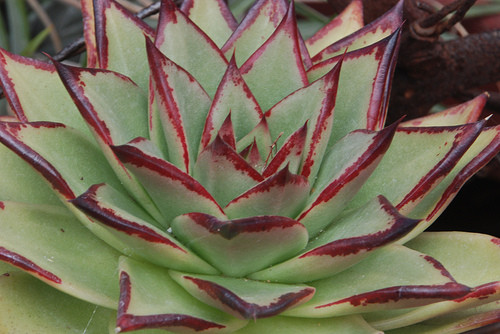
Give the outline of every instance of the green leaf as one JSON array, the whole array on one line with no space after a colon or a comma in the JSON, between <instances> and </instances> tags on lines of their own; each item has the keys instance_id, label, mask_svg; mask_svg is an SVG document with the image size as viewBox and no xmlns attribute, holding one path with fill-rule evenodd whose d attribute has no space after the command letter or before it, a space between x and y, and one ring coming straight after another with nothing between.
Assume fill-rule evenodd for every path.
<instances>
[{"instance_id":1,"label":"green leaf","mask_svg":"<svg viewBox=\"0 0 500 334\"><path fill-rule=\"evenodd\" d=\"M0 331L4 333L41 333L64 334L98 334L107 333L109 318L115 311L91 304L85 302L60 292L21 271L0 276L0 294L2 298L0 305Z\"/></svg>"},{"instance_id":2,"label":"green leaf","mask_svg":"<svg viewBox=\"0 0 500 334\"><path fill-rule=\"evenodd\" d=\"M94 1L95 30L96 42L98 57L99 68L115 71L131 78L144 92L148 92L149 82L149 71L144 41L153 38L154 31L141 20L135 17L123 7L113 0Z\"/></svg>"},{"instance_id":3,"label":"green leaf","mask_svg":"<svg viewBox=\"0 0 500 334\"><path fill-rule=\"evenodd\" d=\"M429 256L398 245L390 245L379 250L374 254L352 267L332 277L309 283L312 287L316 288L315 296L308 302L284 313L286 315L306 317L324 317L412 307L424 305L445 300L449 300L461 297L470 292L469 288L456 282L441 264Z\"/></svg>"},{"instance_id":4,"label":"green leaf","mask_svg":"<svg viewBox=\"0 0 500 334\"><path fill-rule=\"evenodd\" d=\"M159 328L178 333L185 333L191 331L203 331L207 333L230 333L244 326L247 322L237 319L204 304L192 297L170 277L167 270L150 264L138 262L124 256L120 262L120 303L117 320L116 333L134 330Z\"/></svg>"},{"instance_id":5,"label":"green leaf","mask_svg":"<svg viewBox=\"0 0 500 334\"><path fill-rule=\"evenodd\" d=\"M226 2L222 0L205 0L201 1L191 0L187 0L182 2L181 10L203 31L210 37L219 48L226 42L238 25L229 8Z\"/></svg>"},{"instance_id":6,"label":"green leaf","mask_svg":"<svg viewBox=\"0 0 500 334\"><path fill-rule=\"evenodd\" d=\"M97 220L104 227L117 239L114 243L115 247L128 256L146 260L157 265L190 272L217 273L217 271L186 248L168 233L164 232L153 224L151 219L130 199L106 185L94 185L86 192L71 202L90 217ZM131 212L138 213L137 217Z\"/></svg>"},{"instance_id":7,"label":"green leaf","mask_svg":"<svg viewBox=\"0 0 500 334\"><path fill-rule=\"evenodd\" d=\"M241 66L240 70L244 78L263 110L267 110L291 93L300 88L308 84L306 73L302 61L301 57L293 2L291 2L287 13L278 27L268 40L252 54L248 60Z\"/></svg>"},{"instance_id":8,"label":"green leaf","mask_svg":"<svg viewBox=\"0 0 500 334\"><path fill-rule=\"evenodd\" d=\"M228 276L241 277L286 259L296 254L305 247L308 238L306 229L298 222L289 218L277 216L261 216L230 220L221 220L207 214L193 212L177 217L172 223L173 233L188 247L195 251L208 262Z\"/></svg>"},{"instance_id":9,"label":"green leaf","mask_svg":"<svg viewBox=\"0 0 500 334\"><path fill-rule=\"evenodd\" d=\"M56 72L54 65L12 54L0 48L0 61L4 64L0 68L0 80L8 101L12 109L19 120L23 122L32 121L45 121L60 122L77 129L89 138L93 137L92 136L86 124L65 88Z\"/></svg>"},{"instance_id":10,"label":"green leaf","mask_svg":"<svg viewBox=\"0 0 500 334\"><path fill-rule=\"evenodd\" d=\"M28 43L30 37L28 17L26 9L26 5L24 1L10 0L6 0L7 14L9 26L9 40L10 50L14 53L19 53L23 51Z\"/></svg>"},{"instance_id":11,"label":"green leaf","mask_svg":"<svg viewBox=\"0 0 500 334\"><path fill-rule=\"evenodd\" d=\"M363 4L361 0L354 0L339 14L335 18L325 25L310 38L306 40L306 46L312 58L321 51L332 44L362 28L364 26L363 17Z\"/></svg>"},{"instance_id":12,"label":"green leaf","mask_svg":"<svg viewBox=\"0 0 500 334\"><path fill-rule=\"evenodd\" d=\"M116 308L118 300L118 293L116 281L116 271L119 253L105 244L80 224L74 216L64 208L44 205L39 205L11 202L2 202L2 208L0 212L0 222L2 232L0 236L0 259L18 267L57 289L86 301L106 307Z\"/></svg>"},{"instance_id":13,"label":"green leaf","mask_svg":"<svg viewBox=\"0 0 500 334\"><path fill-rule=\"evenodd\" d=\"M176 6L172 0L162 0L162 5L160 9L160 16L155 44L161 52L173 62L187 71L198 81L210 97L214 96L219 82L227 68L227 60L219 49L211 39L199 28Z\"/></svg>"},{"instance_id":14,"label":"green leaf","mask_svg":"<svg viewBox=\"0 0 500 334\"><path fill-rule=\"evenodd\" d=\"M248 276L255 279L285 282L307 282L329 277L350 267L381 247L395 242L410 231L419 222L400 215L384 197L380 196L360 209L336 220L318 236L310 241L305 250L300 254L284 262Z\"/></svg>"},{"instance_id":15,"label":"green leaf","mask_svg":"<svg viewBox=\"0 0 500 334\"><path fill-rule=\"evenodd\" d=\"M170 271L170 276L195 298L209 305L242 319L253 319L254 321L259 318L273 317L287 309L297 306L309 300L314 295L314 289L303 285L290 285L269 283L249 280L218 276L198 275L193 275L177 272Z\"/></svg>"}]
</instances>

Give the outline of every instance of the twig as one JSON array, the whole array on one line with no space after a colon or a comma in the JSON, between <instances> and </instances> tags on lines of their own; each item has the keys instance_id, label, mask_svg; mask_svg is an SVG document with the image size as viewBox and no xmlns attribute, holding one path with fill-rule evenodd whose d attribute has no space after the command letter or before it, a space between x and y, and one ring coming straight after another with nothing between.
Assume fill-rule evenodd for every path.
<instances>
[{"instance_id":1,"label":"twig","mask_svg":"<svg viewBox=\"0 0 500 334\"><path fill-rule=\"evenodd\" d=\"M40 19L45 26L49 29L50 37L56 51L60 51L62 48L62 44L61 40L53 23L50 18L47 14L44 9L37 0L26 0L30 6Z\"/></svg>"}]
</instances>

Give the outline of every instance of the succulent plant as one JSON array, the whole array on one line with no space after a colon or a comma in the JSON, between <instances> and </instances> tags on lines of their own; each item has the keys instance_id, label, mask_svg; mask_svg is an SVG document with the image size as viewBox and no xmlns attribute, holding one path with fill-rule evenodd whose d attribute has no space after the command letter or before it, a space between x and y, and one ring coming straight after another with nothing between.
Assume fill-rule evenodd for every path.
<instances>
[{"instance_id":1,"label":"succulent plant","mask_svg":"<svg viewBox=\"0 0 500 334\"><path fill-rule=\"evenodd\" d=\"M293 3L285 0L258 0L239 25L223 0L185 0L179 9L171 0L162 0L156 31L110 0L82 1L88 62L88 69L30 59L0 50L0 81L15 116L3 117L0 123L0 264L0 331L10 333L200 332L205 333L436 333L456 333L498 321L500 289L500 239L490 236L459 232L423 232L447 206L464 182L500 151L500 127L485 127L485 120L477 122L486 94L439 114L384 126L401 27L401 3L377 20L363 27L361 1L357 0L306 42L297 30Z\"/></svg>"}]
</instances>

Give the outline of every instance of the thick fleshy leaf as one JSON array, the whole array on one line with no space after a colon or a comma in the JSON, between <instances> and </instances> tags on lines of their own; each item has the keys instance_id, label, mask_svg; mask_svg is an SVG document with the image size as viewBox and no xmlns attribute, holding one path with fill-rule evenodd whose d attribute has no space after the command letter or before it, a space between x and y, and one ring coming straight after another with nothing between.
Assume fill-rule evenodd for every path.
<instances>
[{"instance_id":1,"label":"thick fleshy leaf","mask_svg":"<svg viewBox=\"0 0 500 334\"><path fill-rule=\"evenodd\" d=\"M362 0L353 0L347 7L330 22L324 26L305 42L311 57L313 57L322 50L341 39L360 29L364 26L363 13L363 5Z\"/></svg>"},{"instance_id":2,"label":"thick fleshy leaf","mask_svg":"<svg viewBox=\"0 0 500 334\"><path fill-rule=\"evenodd\" d=\"M95 31L95 21L93 0L82 0L80 1L82 9L81 8L84 29L83 30L84 37L86 49L87 59L87 67L92 68L98 68L99 58L97 50L97 44Z\"/></svg>"},{"instance_id":3,"label":"thick fleshy leaf","mask_svg":"<svg viewBox=\"0 0 500 334\"><path fill-rule=\"evenodd\" d=\"M254 319L272 317L279 314L288 309L299 305L310 300L314 293L314 289L304 285L288 285L263 282L219 276L195 275L170 271L171 277L184 288L194 297L207 304L230 314L236 317L246 319Z\"/></svg>"},{"instance_id":4,"label":"thick fleshy leaf","mask_svg":"<svg viewBox=\"0 0 500 334\"><path fill-rule=\"evenodd\" d=\"M308 84L307 76L302 61L298 40L298 32L297 28L293 2L291 2L287 13L276 30L266 42L250 56L250 57L240 68L243 77L247 83L263 110L267 110L288 95L298 89Z\"/></svg>"},{"instance_id":5,"label":"thick fleshy leaf","mask_svg":"<svg viewBox=\"0 0 500 334\"><path fill-rule=\"evenodd\" d=\"M405 127L446 126L450 126L476 122L480 116L483 108L487 101L488 97L488 93L483 93L475 98L454 107L449 108L439 112L401 123L401 126Z\"/></svg>"},{"instance_id":6,"label":"thick fleshy leaf","mask_svg":"<svg viewBox=\"0 0 500 334\"><path fill-rule=\"evenodd\" d=\"M270 158L273 153L272 153L276 148L276 142L273 143L266 118L264 116L259 123L245 136L239 140L236 144L236 151L240 153L249 147L254 145L255 143L261 157L262 161L267 162ZM251 166L260 171L265 167L264 165L260 166Z\"/></svg>"},{"instance_id":7,"label":"thick fleshy leaf","mask_svg":"<svg viewBox=\"0 0 500 334\"><path fill-rule=\"evenodd\" d=\"M45 122L36 122L34 123L0 123L0 141L26 161L48 181L56 192L65 199L72 199L86 190L93 184L105 182L120 190L125 191L109 166L105 158L96 145L88 140L77 131L62 124Z\"/></svg>"},{"instance_id":8,"label":"thick fleshy leaf","mask_svg":"<svg viewBox=\"0 0 500 334\"><path fill-rule=\"evenodd\" d=\"M218 85L227 67L227 60L219 49L211 39L199 28L176 6L172 0L162 0L162 5L160 9L160 16L155 44L162 53L172 61L190 73L201 85L211 98L214 96Z\"/></svg>"},{"instance_id":9,"label":"thick fleshy leaf","mask_svg":"<svg viewBox=\"0 0 500 334\"><path fill-rule=\"evenodd\" d=\"M195 251L207 261L226 275L234 277L241 277L277 262L282 261L297 253L305 247L308 237L304 226L290 218L275 216L261 216L224 221L203 213L192 212L178 217L172 222L173 232L184 244Z\"/></svg>"},{"instance_id":10,"label":"thick fleshy leaf","mask_svg":"<svg viewBox=\"0 0 500 334\"><path fill-rule=\"evenodd\" d=\"M400 34L400 29L390 36L379 42L365 48L336 57L316 65L308 71L309 80L315 80L329 71L341 60L343 61L342 68L340 75L335 108L335 119L329 144L330 147L341 138L350 132L359 129L379 130L384 127L389 97L389 89L393 71L395 66Z\"/></svg>"},{"instance_id":11,"label":"thick fleshy leaf","mask_svg":"<svg viewBox=\"0 0 500 334\"><path fill-rule=\"evenodd\" d=\"M228 60L234 52L236 59L236 63L240 66L271 36L286 14L288 5L285 0L257 0L254 4L238 27L236 29L229 39L221 49Z\"/></svg>"},{"instance_id":12,"label":"thick fleshy leaf","mask_svg":"<svg viewBox=\"0 0 500 334\"><path fill-rule=\"evenodd\" d=\"M0 67L0 82L10 105L19 120L23 122L32 121L45 121L60 122L77 129L90 138L91 136L89 129L78 111L56 72L54 65L28 58L12 54L0 48L0 62L3 64Z\"/></svg>"},{"instance_id":13,"label":"thick fleshy leaf","mask_svg":"<svg viewBox=\"0 0 500 334\"><path fill-rule=\"evenodd\" d=\"M298 218L306 227L310 235L315 235L334 220L342 211L372 173L389 147L398 123L378 132L363 130L354 131L343 138L333 146L325 156L321 169L316 180L307 206Z\"/></svg>"},{"instance_id":14,"label":"thick fleshy leaf","mask_svg":"<svg viewBox=\"0 0 500 334\"><path fill-rule=\"evenodd\" d=\"M380 17L356 32L331 45L317 54L311 59L315 64L338 55L344 53L346 49L352 51L374 43L394 33L403 24L403 5L404 1L399 1L393 8Z\"/></svg>"},{"instance_id":15,"label":"thick fleshy leaf","mask_svg":"<svg viewBox=\"0 0 500 334\"><path fill-rule=\"evenodd\" d=\"M171 220L177 216L189 212L196 211L205 212L220 217L224 217L222 210L209 193L193 178L176 167L172 164L162 159L142 151L139 147L130 144L114 147L112 148L115 153L125 165L138 179L145 188L157 206L164 218L163 226L168 226Z\"/></svg>"},{"instance_id":16,"label":"thick fleshy leaf","mask_svg":"<svg viewBox=\"0 0 500 334\"><path fill-rule=\"evenodd\" d=\"M247 326L235 332L235 334L281 334L285 333L290 334L295 334L310 333L314 330L314 334L327 334L338 333L361 334L383 334L366 323L361 316L353 315L355 316L335 317L320 319L299 318L278 316L249 322Z\"/></svg>"},{"instance_id":17,"label":"thick fleshy leaf","mask_svg":"<svg viewBox=\"0 0 500 334\"><path fill-rule=\"evenodd\" d=\"M500 300L500 268L498 264L500 260L500 254L499 250L500 240L491 236L461 232L425 232L407 244L410 248L426 253L440 261L459 282L475 287L470 293L461 298L450 301L445 301L410 310L405 312L399 312L375 313L366 317L377 329L386 330L409 326L430 319L462 310L477 309L479 314L488 310L481 311L479 306L484 305Z\"/></svg>"},{"instance_id":18,"label":"thick fleshy leaf","mask_svg":"<svg viewBox=\"0 0 500 334\"><path fill-rule=\"evenodd\" d=\"M425 196L419 202L407 215L422 219L422 222L410 233L401 240L402 244L407 241L418 235L434 222L446 208L456 195L465 182L498 154L500 153L500 126L484 129L447 176Z\"/></svg>"},{"instance_id":19,"label":"thick fleshy leaf","mask_svg":"<svg viewBox=\"0 0 500 334\"><path fill-rule=\"evenodd\" d=\"M123 253L129 256L141 259L145 259L152 263L170 268L192 272L217 273L217 271L179 243L174 238L151 223L151 219L130 199L106 185L94 185L86 192L71 202L88 215L96 220L115 236L122 245ZM140 217L131 213L138 213Z\"/></svg>"},{"instance_id":20,"label":"thick fleshy leaf","mask_svg":"<svg viewBox=\"0 0 500 334\"><path fill-rule=\"evenodd\" d=\"M193 174L195 179L201 183L222 207L226 206L231 200L264 180L262 176L243 159L240 155L218 136L217 136L213 142L203 151L199 155L195 165Z\"/></svg>"},{"instance_id":21,"label":"thick fleshy leaf","mask_svg":"<svg viewBox=\"0 0 500 334\"><path fill-rule=\"evenodd\" d=\"M190 74L167 58L151 43L147 41L148 58L151 68L151 79L154 96L166 141L169 161L186 172L190 170L199 146L204 125L211 102L208 96Z\"/></svg>"},{"instance_id":22,"label":"thick fleshy leaf","mask_svg":"<svg viewBox=\"0 0 500 334\"><path fill-rule=\"evenodd\" d=\"M120 254L97 238L82 225L78 221L70 212L61 207L10 202L1 202L0 215L0 259L20 268L59 290L92 303L111 308L116 308L118 300L118 291L116 283L116 268Z\"/></svg>"},{"instance_id":23,"label":"thick fleshy leaf","mask_svg":"<svg viewBox=\"0 0 500 334\"><path fill-rule=\"evenodd\" d=\"M119 145L124 144L137 137L148 137L148 132L147 106L147 97L143 91L128 78L118 73L105 70L85 69L67 66L56 62L55 65L65 85L86 122L97 136L108 145Z\"/></svg>"},{"instance_id":24,"label":"thick fleshy leaf","mask_svg":"<svg viewBox=\"0 0 500 334\"><path fill-rule=\"evenodd\" d=\"M236 21L228 7L226 2L222 0L187 0L182 2L181 10L203 31L212 39L219 48L226 42L238 25Z\"/></svg>"},{"instance_id":25,"label":"thick fleshy leaf","mask_svg":"<svg viewBox=\"0 0 500 334\"><path fill-rule=\"evenodd\" d=\"M439 184L453 168L477 137L482 128L483 122L455 127L403 128L397 129L392 142L384 157L374 172L349 204L349 208L357 207L380 193L389 199L401 213L407 214L435 187Z\"/></svg>"},{"instance_id":26,"label":"thick fleshy leaf","mask_svg":"<svg viewBox=\"0 0 500 334\"><path fill-rule=\"evenodd\" d=\"M309 184L306 179L302 176L290 173L286 166L279 172L259 184L233 200L223 210L230 219L241 218L263 215L276 215L295 218L300 211L304 206L309 194Z\"/></svg>"},{"instance_id":27,"label":"thick fleshy leaf","mask_svg":"<svg viewBox=\"0 0 500 334\"><path fill-rule=\"evenodd\" d=\"M148 75L149 71L148 65L146 61L146 51L144 45L144 37L152 39L154 34L153 29L147 25L141 20L135 17L123 7L113 0L94 0L94 8L96 39L98 55L98 61L100 68L118 72L129 77L140 87L147 93L149 79Z\"/></svg>"},{"instance_id":28,"label":"thick fleshy leaf","mask_svg":"<svg viewBox=\"0 0 500 334\"><path fill-rule=\"evenodd\" d=\"M123 257L120 262L120 300L116 328L116 333L142 329L150 329L159 328L177 333L202 332L207 333L230 333L246 324L246 321L237 319L204 304L192 297L170 277L167 270L150 264L138 262L129 258Z\"/></svg>"},{"instance_id":29,"label":"thick fleshy leaf","mask_svg":"<svg viewBox=\"0 0 500 334\"><path fill-rule=\"evenodd\" d=\"M0 276L0 294L2 298L0 305L0 332L5 333L40 333L63 334L98 334L107 333L109 318L115 311L85 302L58 291L26 274L21 272L15 272Z\"/></svg>"},{"instance_id":30,"label":"thick fleshy leaf","mask_svg":"<svg viewBox=\"0 0 500 334\"><path fill-rule=\"evenodd\" d=\"M0 143L0 176L0 201L12 201L39 204L63 205L50 186L27 162Z\"/></svg>"},{"instance_id":31,"label":"thick fleshy leaf","mask_svg":"<svg viewBox=\"0 0 500 334\"><path fill-rule=\"evenodd\" d=\"M262 111L242 77L233 57L230 62L225 74L218 88L208 114L204 128L200 146L200 151L213 141L224 121L230 112L236 140L237 142L254 129L263 117Z\"/></svg>"},{"instance_id":32,"label":"thick fleshy leaf","mask_svg":"<svg viewBox=\"0 0 500 334\"><path fill-rule=\"evenodd\" d=\"M284 282L299 282L312 281L332 276L360 261L377 249L396 241L411 230L419 221L410 219L399 214L385 198L380 196L363 207L336 221L317 237L311 240L303 253L289 260L257 273L250 275L251 278Z\"/></svg>"},{"instance_id":33,"label":"thick fleshy leaf","mask_svg":"<svg viewBox=\"0 0 500 334\"><path fill-rule=\"evenodd\" d=\"M472 290L467 286L457 283L440 263L431 257L398 245L391 245L383 248L368 258L348 269L330 278L309 283L309 285L316 288L315 296L308 302L291 310L285 312L286 315L312 317L320 317L335 316L380 310L406 308L424 305L445 300L455 299L464 296Z\"/></svg>"}]
</instances>

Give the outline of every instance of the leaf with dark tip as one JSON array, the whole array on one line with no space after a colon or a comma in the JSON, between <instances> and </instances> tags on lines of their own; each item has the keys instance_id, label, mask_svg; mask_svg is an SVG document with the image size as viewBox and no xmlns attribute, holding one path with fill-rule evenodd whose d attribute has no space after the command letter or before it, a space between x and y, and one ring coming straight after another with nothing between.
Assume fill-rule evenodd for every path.
<instances>
[{"instance_id":1,"label":"leaf with dark tip","mask_svg":"<svg viewBox=\"0 0 500 334\"><path fill-rule=\"evenodd\" d=\"M331 21L324 26L305 42L311 56L313 57L322 50L343 38L359 30L364 27L363 14L363 5L362 0L354 0L340 13Z\"/></svg>"},{"instance_id":2,"label":"leaf with dark tip","mask_svg":"<svg viewBox=\"0 0 500 334\"><path fill-rule=\"evenodd\" d=\"M132 143L131 144L113 147L113 151L124 164L137 178L147 191L165 219L164 224L166 227L174 217L188 212L195 211L206 212L220 217L224 217L222 210L205 188L193 178L170 163L160 158L143 151Z\"/></svg>"},{"instance_id":3,"label":"leaf with dark tip","mask_svg":"<svg viewBox=\"0 0 500 334\"><path fill-rule=\"evenodd\" d=\"M78 222L74 216L66 209L60 206L38 205L14 202L0 202L0 227L2 232L0 236L0 260L12 264L57 289L76 297L101 306L115 308L118 301L118 290L116 286L116 265L120 254L100 240L86 228Z\"/></svg>"},{"instance_id":4,"label":"leaf with dark tip","mask_svg":"<svg viewBox=\"0 0 500 334\"><path fill-rule=\"evenodd\" d=\"M398 313L375 313L367 317L374 326L383 330L389 330L395 328L408 326L437 317L443 317L462 312L476 310L480 313L489 311L487 304L500 300L500 268L498 264L500 260L500 254L499 249L500 239L485 235L461 232L425 232L407 244L411 248L428 254L443 264L452 275L460 282L473 287L472 291L468 294L455 300L441 302Z\"/></svg>"},{"instance_id":5,"label":"leaf with dark tip","mask_svg":"<svg viewBox=\"0 0 500 334\"><path fill-rule=\"evenodd\" d=\"M231 112L230 112L225 120L222 124L219 130L218 135L219 137L233 149L235 150L236 148L236 141L234 131L233 123L231 119Z\"/></svg>"},{"instance_id":6,"label":"leaf with dark tip","mask_svg":"<svg viewBox=\"0 0 500 334\"><path fill-rule=\"evenodd\" d=\"M333 44L324 49L312 58L313 63L318 63L338 55L344 53L346 49L352 51L374 43L394 33L403 24L403 5L404 1L400 0L393 8L380 17L361 29Z\"/></svg>"},{"instance_id":7,"label":"leaf with dark tip","mask_svg":"<svg viewBox=\"0 0 500 334\"><path fill-rule=\"evenodd\" d=\"M401 127L414 127L437 126L450 126L459 125L467 123L477 122L488 99L488 93L484 93L471 100L445 110L401 123Z\"/></svg>"},{"instance_id":8,"label":"leaf with dark tip","mask_svg":"<svg viewBox=\"0 0 500 334\"><path fill-rule=\"evenodd\" d=\"M388 198L402 214L412 215L411 212L450 172L476 139L483 127L483 121L467 125L452 127L405 128L397 129L391 144L377 168L349 204L347 208L354 208L366 202L375 196L381 194Z\"/></svg>"},{"instance_id":9,"label":"leaf with dark tip","mask_svg":"<svg viewBox=\"0 0 500 334\"><path fill-rule=\"evenodd\" d=\"M168 58L191 74L200 84L211 98L214 96L219 82L227 68L227 60L219 49L212 40L185 15L175 4L172 0L162 0L155 44L158 49Z\"/></svg>"},{"instance_id":10,"label":"leaf with dark tip","mask_svg":"<svg viewBox=\"0 0 500 334\"><path fill-rule=\"evenodd\" d=\"M257 141L258 140L254 139L254 142L244 150L243 151L239 153L248 163L250 166L259 171L261 171L265 163L262 159L258 146Z\"/></svg>"},{"instance_id":11,"label":"leaf with dark tip","mask_svg":"<svg viewBox=\"0 0 500 334\"><path fill-rule=\"evenodd\" d=\"M343 210L375 169L389 147L398 123L378 132L363 130L353 131L335 144L324 157L320 171L316 179L307 205L298 218L306 227L310 235L315 235L322 229L333 221Z\"/></svg>"},{"instance_id":12,"label":"leaf with dark tip","mask_svg":"<svg viewBox=\"0 0 500 334\"><path fill-rule=\"evenodd\" d=\"M134 16L128 11L114 0L94 0L94 8L96 41L98 56L98 63L100 68L118 72L131 78L145 92L147 92L149 83L148 73L149 73L148 65L146 61L146 51L144 45L145 36L149 39L153 38L154 30L141 20Z\"/></svg>"},{"instance_id":13,"label":"leaf with dark tip","mask_svg":"<svg viewBox=\"0 0 500 334\"><path fill-rule=\"evenodd\" d=\"M234 277L241 277L286 259L296 254L305 247L308 237L304 226L292 219L278 216L261 216L232 220L220 220L215 217L202 213L193 212L177 217L172 223L173 234L187 246L195 251L203 258L226 275Z\"/></svg>"},{"instance_id":14,"label":"leaf with dark tip","mask_svg":"<svg viewBox=\"0 0 500 334\"><path fill-rule=\"evenodd\" d=\"M389 245L376 252L368 258L348 269L329 278L309 283L309 285L316 288L316 292L313 298L308 302L284 313L286 315L306 317L326 317L393 309L397 309L421 306L441 301L459 298L469 293L471 289L464 285L457 283L440 263L431 257L398 245Z\"/></svg>"},{"instance_id":15,"label":"leaf with dark tip","mask_svg":"<svg viewBox=\"0 0 500 334\"><path fill-rule=\"evenodd\" d=\"M87 57L87 63L86 65L90 68L99 68L99 58L97 50L97 46L95 30L95 21L93 0L81 0L81 10L83 22L83 32Z\"/></svg>"},{"instance_id":16,"label":"leaf with dark tip","mask_svg":"<svg viewBox=\"0 0 500 334\"><path fill-rule=\"evenodd\" d=\"M289 260L251 275L249 277L260 280L267 280L283 282L299 282L312 281L330 277L360 261L381 247L394 243L416 226L418 220L409 219L399 214L395 209L384 197L380 196L365 206L335 221L317 237L311 240L305 250L300 254Z\"/></svg>"},{"instance_id":17,"label":"leaf with dark tip","mask_svg":"<svg viewBox=\"0 0 500 334\"><path fill-rule=\"evenodd\" d=\"M238 25L237 21L232 14L226 2L222 0L206 0L202 1L190 0L182 1L181 9L194 23L212 39L219 48L226 42Z\"/></svg>"},{"instance_id":18,"label":"leaf with dark tip","mask_svg":"<svg viewBox=\"0 0 500 334\"><path fill-rule=\"evenodd\" d=\"M259 123L246 135L242 138L236 143L236 151L241 152L249 147L252 147L255 143L260 155L262 161L266 162L272 154L272 152L275 148L272 140L267 121L264 116ZM264 166L260 166L259 170L263 170Z\"/></svg>"},{"instance_id":19,"label":"leaf with dark tip","mask_svg":"<svg viewBox=\"0 0 500 334\"><path fill-rule=\"evenodd\" d=\"M3 64L0 67L0 81L8 102L20 122L35 121L45 121L60 122L77 129L89 138L93 137L65 88L60 79L53 64L51 64L9 53L0 47L0 62Z\"/></svg>"},{"instance_id":20,"label":"leaf with dark tip","mask_svg":"<svg viewBox=\"0 0 500 334\"><path fill-rule=\"evenodd\" d=\"M206 147L215 137L219 129L229 113L231 113L236 139L238 141L250 132L259 123L263 116L261 109L241 75L233 57L230 62L224 75L219 85L211 106L205 123L200 146L200 151Z\"/></svg>"},{"instance_id":21,"label":"leaf with dark tip","mask_svg":"<svg viewBox=\"0 0 500 334\"><path fill-rule=\"evenodd\" d=\"M170 271L170 276L190 294L202 302L242 319L256 319L276 316L286 310L292 308L310 300L314 293L314 289L304 285L290 285L262 282L246 279L242 279L218 276L196 275Z\"/></svg>"},{"instance_id":22,"label":"leaf with dark tip","mask_svg":"<svg viewBox=\"0 0 500 334\"><path fill-rule=\"evenodd\" d=\"M236 63L240 66L261 46L263 42L269 38L281 22L287 11L288 3L284 0L260 0L255 2L242 21L221 49L228 60L234 52L236 59Z\"/></svg>"},{"instance_id":23,"label":"leaf with dark tip","mask_svg":"<svg viewBox=\"0 0 500 334\"><path fill-rule=\"evenodd\" d=\"M179 270L202 272L214 274L218 272L186 248L167 233L162 231L140 208L132 200L108 186L102 184L92 186L88 191L70 202L90 217L106 228L117 240L115 244L126 255L141 259L145 259L154 264Z\"/></svg>"},{"instance_id":24,"label":"leaf with dark tip","mask_svg":"<svg viewBox=\"0 0 500 334\"><path fill-rule=\"evenodd\" d=\"M381 41L367 47L338 56L313 66L308 72L309 80L314 80L328 72L341 60L343 61L342 69L340 75L335 108L335 119L329 144L329 148L341 138L350 132L359 129L378 130L384 127L389 99L389 89L393 72L396 62L401 30L399 28L396 32Z\"/></svg>"},{"instance_id":25,"label":"leaf with dark tip","mask_svg":"<svg viewBox=\"0 0 500 334\"><path fill-rule=\"evenodd\" d=\"M200 182L214 197L217 202L222 208L233 199L265 179L252 167L233 149L218 136L217 136L213 142L200 153L194 167L193 174L194 178Z\"/></svg>"},{"instance_id":26,"label":"leaf with dark tip","mask_svg":"<svg viewBox=\"0 0 500 334\"><path fill-rule=\"evenodd\" d=\"M190 295L169 276L168 270L146 263L139 262L126 257L122 257L119 264L120 274L120 300L116 324L115 332L119 333L143 329L162 329L179 333L197 332L212 333L230 333L244 326L246 321L232 317L200 302Z\"/></svg>"},{"instance_id":27,"label":"leaf with dark tip","mask_svg":"<svg viewBox=\"0 0 500 334\"><path fill-rule=\"evenodd\" d=\"M298 89L308 84L307 76L302 61L298 40L296 21L293 2L291 1L287 14L276 30L266 42L253 53L247 61L240 68L241 73L257 100L263 111L267 110L288 95Z\"/></svg>"},{"instance_id":28,"label":"leaf with dark tip","mask_svg":"<svg viewBox=\"0 0 500 334\"><path fill-rule=\"evenodd\" d=\"M300 211L304 206L309 194L309 184L306 178L302 176L290 173L287 166L280 171L231 201L223 210L230 219L264 215L275 215L295 218Z\"/></svg>"},{"instance_id":29,"label":"leaf with dark tip","mask_svg":"<svg viewBox=\"0 0 500 334\"><path fill-rule=\"evenodd\" d=\"M86 190L93 184L105 182L110 184L121 191L125 191L114 173L107 163L106 159L95 143L90 141L78 132L59 123L40 122L32 123L0 123L0 141L27 162L39 173L43 176L56 192L61 197L67 200L72 199Z\"/></svg>"}]
</instances>

